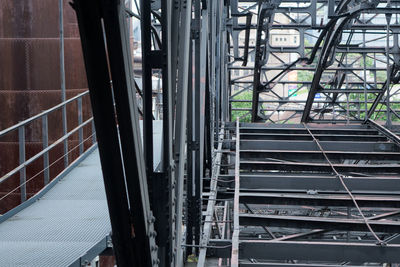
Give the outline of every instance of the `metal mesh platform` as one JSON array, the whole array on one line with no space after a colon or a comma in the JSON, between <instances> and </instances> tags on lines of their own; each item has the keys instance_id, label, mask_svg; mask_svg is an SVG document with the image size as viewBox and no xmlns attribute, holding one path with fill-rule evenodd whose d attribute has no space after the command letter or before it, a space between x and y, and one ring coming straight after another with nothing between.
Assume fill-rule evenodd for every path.
<instances>
[{"instance_id":1,"label":"metal mesh platform","mask_svg":"<svg viewBox=\"0 0 400 267\"><path fill-rule=\"evenodd\" d=\"M106 240L111 230L98 152L96 149L66 176L56 184L53 188L37 201L12 217L0 224L0 266L38 266L42 267L49 266L81 266L81 261L95 256L106 247Z\"/></svg>"}]
</instances>

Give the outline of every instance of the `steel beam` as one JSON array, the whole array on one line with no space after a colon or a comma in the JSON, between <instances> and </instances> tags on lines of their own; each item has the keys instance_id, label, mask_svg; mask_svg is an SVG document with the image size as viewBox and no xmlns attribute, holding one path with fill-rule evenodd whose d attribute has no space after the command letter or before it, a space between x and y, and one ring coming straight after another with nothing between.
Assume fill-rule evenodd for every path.
<instances>
[{"instance_id":1,"label":"steel beam","mask_svg":"<svg viewBox=\"0 0 400 267\"><path fill-rule=\"evenodd\" d=\"M318 151L285 150L259 150L255 151L249 150L241 150L240 153L242 159L249 160L249 159L260 160L268 158L287 160L292 161L292 160L299 161L311 161L313 162L326 161L322 153ZM351 160L371 160L375 162L387 160L391 160L396 161L400 158L400 153L392 152L367 152L341 151L327 151L325 155L328 155L329 159L338 161Z\"/></svg>"},{"instance_id":2,"label":"steel beam","mask_svg":"<svg viewBox=\"0 0 400 267\"><path fill-rule=\"evenodd\" d=\"M305 190L328 191L342 191L343 187L340 182L336 177L328 176L295 175L283 174L277 174L251 175L241 174L241 189L257 189L264 188L272 190ZM349 189L356 192L367 191L400 191L400 177L373 177L358 177L344 178L345 182ZM232 177L227 176L224 180L232 180ZM231 186L226 182L220 185Z\"/></svg>"},{"instance_id":3,"label":"steel beam","mask_svg":"<svg viewBox=\"0 0 400 267\"><path fill-rule=\"evenodd\" d=\"M253 214L240 214L240 222L242 226L262 226L283 227L294 228L313 229L320 228L328 230L359 231L370 232L363 220L319 217L295 216L267 215ZM377 232L394 233L400 232L400 222L394 221L369 221L370 226Z\"/></svg>"},{"instance_id":4,"label":"steel beam","mask_svg":"<svg viewBox=\"0 0 400 267\"><path fill-rule=\"evenodd\" d=\"M272 260L301 260L324 261L336 261L339 259L342 261L369 262L400 262L400 254L398 253L400 246L396 245L378 246L374 244L350 243L309 242L285 241L269 241L249 240L240 242L240 248L242 252L243 258L265 259Z\"/></svg>"},{"instance_id":5,"label":"steel beam","mask_svg":"<svg viewBox=\"0 0 400 267\"><path fill-rule=\"evenodd\" d=\"M275 205L296 205L331 206L352 206L353 204L352 199L346 194L314 194L314 195L305 193L301 194L297 193L269 193L247 192L239 194L241 203L252 204ZM400 208L400 197L387 195L381 196L371 196L355 195L355 199L360 207L381 207Z\"/></svg>"},{"instance_id":6,"label":"steel beam","mask_svg":"<svg viewBox=\"0 0 400 267\"><path fill-rule=\"evenodd\" d=\"M321 145L325 151L348 151L371 152L399 152L400 150L396 144L385 142L378 142L334 141L320 141ZM246 150L288 150L315 151L319 151L317 145L312 141L296 141L288 142L284 140L241 140L241 149Z\"/></svg>"},{"instance_id":7,"label":"steel beam","mask_svg":"<svg viewBox=\"0 0 400 267\"><path fill-rule=\"evenodd\" d=\"M242 169L249 170L270 170L293 171L309 171L332 172L331 166L327 163L298 162L292 162L284 161L286 162L272 161L241 161L241 165ZM372 173L387 173L400 174L400 164L377 164L373 165L369 164L334 164L334 167L340 172L349 172Z\"/></svg>"},{"instance_id":8,"label":"steel beam","mask_svg":"<svg viewBox=\"0 0 400 267\"><path fill-rule=\"evenodd\" d=\"M118 11L121 6L115 1L105 3L110 9L106 15L102 13L103 8L101 3L97 1L88 1L74 0L73 5L76 11L81 39L93 113L103 174L112 229L112 240L118 266L148 266L157 265L156 256L150 249L151 244L155 245L151 225L152 218L146 201L146 190L141 191L134 198L138 200L135 212L137 217L133 218L128 201L128 197L126 180L135 183L143 185L140 181L144 177L139 175L132 177L133 169L125 177L124 163L120 143L120 137L125 141L135 143L136 147L141 146L138 138L125 139L126 135L119 136L119 132L116 123L116 117L110 81L109 65L113 72L117 69L127 71L126 66L127 58L122 57L124 52L122 43L127 40L123 36L125 28L119 24L120 15ZM116 38L108 49L114 56L108 65L103 29L104 24L109 31L105 34L109 35L112 30ZM126 72L118 76L120 90L126 90L120 93L128 93ZM132 113L128 113L126 117L120 118L119 123L123 125L129 125L135 118L130 117ZM102 17L108 22L102 23ZM133 128L126 134L132 134ZM139 163L129 162L134 166ZM139 155L130 154L134 157ZM128 116L132 121L127 120Z\"/></svg>"}]
</instances>

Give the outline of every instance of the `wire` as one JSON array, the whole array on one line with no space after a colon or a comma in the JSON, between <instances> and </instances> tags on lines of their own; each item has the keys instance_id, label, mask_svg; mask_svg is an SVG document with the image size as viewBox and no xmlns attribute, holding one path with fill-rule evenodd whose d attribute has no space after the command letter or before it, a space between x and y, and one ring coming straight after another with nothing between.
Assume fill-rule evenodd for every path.
<instances>
[{"instance_id":1,"label":"wire","mask_svg":"<svg viewBox=\"0 0 400 267\"><path fill-rule=\"evenodd\" d=\"M12 193L13 193L22 186L27 184L29 182L35 178L40 174L44 172L44 171L48 169L60 160L62 159L70 153L88 140L93 137L95 133L93 133L85 139L70 150L65 154L64 154L53 162L54 163L49 164L49 166L40 171L30 178L23 183L22 183L11 191L6 194L2 197L1 196L0 201L7 197L8 196Z\"/></svg>"},{"instance_id":2,"label":"wire","mask_svg":"<svg viewBox=\"0 0 400 267\"><path fill-rule=\"evenodd\" d=\"M214 248L218 249L223 248L229 248L233 246L231 244L223 246L211 246L199 245L183 244L180 246L185 247L191 247L206 248Z\"/></svg>"},{"instance_id":3,"label":"wire","mask_svg":"<svg viewBox=\"0 0 400 267\"><path fill-rule=\"evenodd\" d=\"M379 238L370 225L367 219L364 215L355 198L345 183L343 179L343 175L339 174L338 172L332 163L323 149L319 142L312 133L308 127L304 122L303 124L304 126L308 132L310 134L322 153L332 169L336 175L336 176L340 181L342 185L349 195L358 211L361 216L367 227L374 237L378 242L379 245L386 245L386 242L383 241Z\"/></svg>"}]
</instances>

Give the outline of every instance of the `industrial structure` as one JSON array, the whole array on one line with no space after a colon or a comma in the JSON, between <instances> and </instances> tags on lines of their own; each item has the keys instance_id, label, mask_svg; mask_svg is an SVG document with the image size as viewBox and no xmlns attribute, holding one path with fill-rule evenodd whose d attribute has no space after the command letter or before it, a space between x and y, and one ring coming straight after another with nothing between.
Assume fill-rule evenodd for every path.
<instances>
[{"instance_id":1,"label":"industrial structure","mask_svg":"<svg viewBox=\"0 0 400 267\"><path fill-rule=\"evenodd\" d=\"M25 117L11 123L8 115L0 116L5 122L0 126L0 175L0 266L169 266L278 266L283 267L400 266L400 106L400 0L92 0L50 1L60 16L51 18L59 22L47 25L31 14L40 14L40 0L24 0L18 3L4 0L0 14L0 49L8 52L1 56L0 65L12 64L25 66L23 74L14 67L0 71L0 99L9 105L5 115L21 110ZM61 101L31 112L28 103L49 105L50 100L15 95L39 88L41 84L48 84L46 90L59 90ZM57 66L30 63L48 51L44 58L50 62L57 55ZM43 65L61 78L47 77L39 72ZM14 28L10 21L18 21L17 13L25 19ZM52 49L41 49L37 42L43 42ZM41 33L40 28L47 26L49 36ZM69 42L69 53L63 50ZM54 37L54 24L59 28Z\"/></svg>"}]
</instances>

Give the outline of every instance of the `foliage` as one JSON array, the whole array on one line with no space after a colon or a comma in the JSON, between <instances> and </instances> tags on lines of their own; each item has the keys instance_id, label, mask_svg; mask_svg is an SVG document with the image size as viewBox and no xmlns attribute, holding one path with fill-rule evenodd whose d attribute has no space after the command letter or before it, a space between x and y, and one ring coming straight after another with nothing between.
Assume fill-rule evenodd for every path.
<instances>
[{"instance_id":1,"label":"foliage","mask_svg":"<svg viewBox=\"0 0 400 267\"><path fill-rule=\"evenodd\" d=\"M249 102L232 102L231 107L232 105L231 120L232 121L236 121L236 118L239 117L240 122L250 122L251 120L251 116L250 112L252 107L252 92L250 91L246 91L237 95L232 99L237 100L246 100ZM250 109L248 110L232 110L236 108L243 109Z\"/></svg>"}]
</instances>

